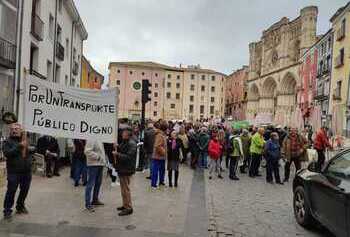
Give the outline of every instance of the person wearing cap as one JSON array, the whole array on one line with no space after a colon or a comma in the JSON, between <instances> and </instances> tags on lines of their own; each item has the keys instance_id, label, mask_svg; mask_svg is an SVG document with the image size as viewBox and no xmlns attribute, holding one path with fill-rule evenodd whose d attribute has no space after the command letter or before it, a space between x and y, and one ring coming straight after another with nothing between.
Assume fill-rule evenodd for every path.
<instances>
[{"instance_id":1,"label":"person wearing cap","mask_svg":"<svg viewBox=\"0 0 350 237\"><path fill-rule=\"evenodd\" d=\"M131 176L135 173L136 169L136 165L137 145L134 139L131 138L132 132L130 129L124 129L122 132L122 139L117 147L117 150L113 152L115 159L115 166L119 176L121 193L123 205L116 209L121 212L117 215L121 216L132 215L133 211L130 188Z\"/></svg>"},{"instance_id":2,"label":"person wearing cap","mask_svg":"<svg viewBox=\"0 0 350 237\"><path fill-rule=\"evenodd\" d=\"M32 160L29 154L29 150L27 140L25 136L25 133L20 124L14 123L10 125L10 134L9 138L5 141L3 149L4 154L6 158L7 178L7 190L5 195L4 204L4 218L7 220L11 219L12 215L12 208L14 204L15 196L19 186L20 191L17 200L16 209L18 214L28 214L28 210L26 209L25 202L28 193L30 188L32 177L31 170L32 164Z\"/></svg>"}]
</instances>

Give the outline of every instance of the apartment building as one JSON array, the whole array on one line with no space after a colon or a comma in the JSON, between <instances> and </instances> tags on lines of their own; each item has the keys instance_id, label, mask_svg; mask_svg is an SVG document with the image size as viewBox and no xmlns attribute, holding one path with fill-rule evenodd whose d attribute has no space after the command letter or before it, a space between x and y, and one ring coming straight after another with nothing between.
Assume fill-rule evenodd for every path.
<instances>
[{"instance_id":1,"label":"apartment building","mask_svg":"<svg viewBox=\"0 0 350 237\"><path fill-rule=\"evenodd\" d=\"M104 81L104 76L95 70L89 61L83 56L82 59L82 70L81 75L80 86L81 88L92 89L101 89L101 87Z\"/></svg>"},{"instance_id":2,"label":"apartment building","mask_svg":"<svg viewBox=\"0 0 350 237\"><path fill-rule=\"evenodd\" d=\"M224 74L208 69L203 69L199 66L179 67L173 67L153 62L111 62L109 66L109 87L118 87L120 91L119 112L120 117L127 117L133 119L139 119L141 115L141 84L143 79L149 79L152 85L151 101L146 106L146 118L150 118L155 120L161 118L168 120L176 119L195 120L203 118L207 118L222 117L224 112Z\"/></svg>"},{"instance_id":3,"label":"apartment building","mask_svg":"<svg viewBox=\"0 0 350 237\"><path fill-rule=\"evenodd\" d=\"M334 34L333 46L332 69L331 92L330 101L331 99L332 121L332 128L337 135L343 134L350 136L350 95L349 97L350 85L349 81L350 73L350 1L348 4L341 8L331 17L330 21L331 21Z\"/></svg>"},{"instance_id":4,"label":"apartment building","mask_svg":"<svg viewBox=\"0 0 350 237\"><path fill-rule=\"evenodd\" d=\"M88 35L73 0L27 0L22 2L23 16L20 31L20 46L21 50L18 73L16 76L16 82L19 83L18 87L23 88L25 79L30 76L35 77L69 86L80 87L81 69L81 60L83 53L83 41L87 39ZM22 107L20 99L19 104L19 113Z\"/></svg>"},{"instance_id":5,"label":"apartment building","mask_svg":"<svg viewBox=\"0 0 350 237\"><path fill-rule=\"evenodd\" d=\"M13 102L14 104L15 84L16 57L17 45L17 31L19 8L19 2L16 0L2 0L0 3L0 67L0 116L6 112L14 112ZM3 126L2 120L0 120L0 137L2 136Z\"/></svg>"}]
</instances>

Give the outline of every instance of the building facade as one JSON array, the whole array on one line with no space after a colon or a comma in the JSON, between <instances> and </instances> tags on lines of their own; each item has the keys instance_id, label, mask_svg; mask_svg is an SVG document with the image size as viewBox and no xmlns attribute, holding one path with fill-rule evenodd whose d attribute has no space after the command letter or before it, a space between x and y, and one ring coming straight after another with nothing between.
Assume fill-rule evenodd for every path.
<instances>
[{"instance_id":1,"label":"building facade","mask_svg":"<svg viewBox=\"0 0 350 237\"><path fill-rule=\"evenodd\" d=\"M95 70L87 59L83 55L81 65L82 70L81 75L80 86L81 88L90 89L95 89L100 90L104 81L104 76Z\"/></svg>"},{"instance_id":2,"label":"building facade","mask_svg":"<svg viewBox=\"0 0 350 237\"><path fill-rule=\"evenodd\" d=\"M20 2L17 0L4 0L0 2L0 68L0 116L7 112L14 112L15 79L16 68L17 50L17 33L19 12L19 8ZM3 123L0 119L0 138L3 134Z\"/></svg>"},{"instance_id":3,"label":"building facade","mask_svg":"<svg viewBox=\"0 0 350 237\"><path fill-rule=\"evenodd\" d=\"M347 5L341 8L334 14L330 20L331 21L334 34L333 46L332 69L331 92L330 100L332 115L332 127L336 135L350 135L350 99L349 92L350 82L349 84L350 76L350 1Z\"/></svg>"},{"instance_id":4,"label":"building facade","mask_svg":"<svg viewBox=\"0 0 350 237\"><path fill-rule=\"evenodd\" d=\"M224 74L219 73L208 69L202 69L198 66L181 67L173 67L162 64L151 62L111 62L109 66L109 87L118 87L120 91L119 110L119 117L127 117L133 119L139 119L141 115L141 87L143 79L148 79L152 85L151 89L152 93L150 102L146 104L146 117L154 120L162 118L168 120L176 119L180 120L184 119L193 121L201 118L222 117L224 110Z\"/></svg>"},{"instance_id":5,"label":"building facade","mask_svg":"<svg viewBox=\"0 0 350 237\"><path fill-rule=\"evenodd\" d=\"M260 42L251 43L249 46L250 55L248 89L247 118L254 123L274 123L282 125L293 124L298 116L298 111L296 110L297 98L297 85L300 81L299 74L300 58L303 53L316 42L316 30L318 11L317 7L312 6L301 9L299 17L291 21L285 17L263 32Z\"/></svg>"},{"instance_id":6,"label":"building facade","mask_svg":"<svg viewBox=\"0 0 350 237\"><path fill-rule=\"evenodd\" d=\"M225 102L226 100L225 107L225 117L230 118L236 121L243 120L247 119L245 113L246 113L247 97L247 82L249 74L249 66L242 66L244 67L234 72L227 77L225 81Z\"/></svg>"},{"instance_id":7,"label":"building facade","mask_svg":"<svg viewBox=\"0 0 350 237\"><path fill-rule=\"evenodd\" d=\"M86 40L88 35L73 0L55 0L51 1L41 0L29 0L23 2L23 16L21 26L19 30L20 38L19 46L21 50L19 65L19 69L16 78L17 87L22 89L26 78L32 76L57 83L69 86L80 87L81 69L81 60L83 48L83 41ZM19 117L21 118L22 99L17 102L19 110Z\"/></svg>"}]
</instances>

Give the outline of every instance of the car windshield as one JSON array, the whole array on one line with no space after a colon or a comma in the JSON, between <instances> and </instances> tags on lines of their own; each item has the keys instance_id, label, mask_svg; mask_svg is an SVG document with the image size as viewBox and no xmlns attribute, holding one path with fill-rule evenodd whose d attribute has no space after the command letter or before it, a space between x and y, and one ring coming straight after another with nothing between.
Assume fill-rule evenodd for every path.
<instances>
[{"instance_id":1,"label":"car windshield","mask_svg":"<svg viewBox=\"0 0 350 237\"><path fill-rule=\"evenodd\" d=\"M350 152L346 152L346 153L341 154L338 158L334 159L330 164L328 168L327 173L333 175L343 178L345 178L350 179Z\"/></svg>"}]
</instances>

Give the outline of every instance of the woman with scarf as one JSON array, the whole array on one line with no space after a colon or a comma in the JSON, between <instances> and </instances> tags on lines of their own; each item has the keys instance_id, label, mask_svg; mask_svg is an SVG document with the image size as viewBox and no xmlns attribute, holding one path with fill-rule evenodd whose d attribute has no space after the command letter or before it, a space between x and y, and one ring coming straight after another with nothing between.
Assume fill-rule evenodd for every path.
<instances>
[{"instance_id":1,"label":"woman with scarf","mask_svg":"<svg viewBox=\"0 0 350 237\"><path fill-rule=\"evenodd\" d=\"M177 134L175 130L173 130L170 135L170 136L167 141L167 150L168 154L167 158L168 158L167 166L169 183L169 187L173 187L173 172L175 176L174 184L174 188L178 186L179 169L180 159L180 149L182 149L182 141L177 136Z\"/></svg>"}]
</instances>

